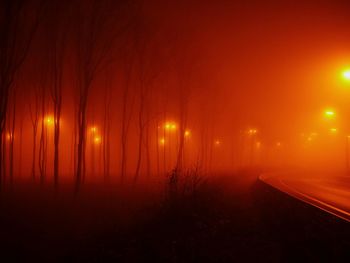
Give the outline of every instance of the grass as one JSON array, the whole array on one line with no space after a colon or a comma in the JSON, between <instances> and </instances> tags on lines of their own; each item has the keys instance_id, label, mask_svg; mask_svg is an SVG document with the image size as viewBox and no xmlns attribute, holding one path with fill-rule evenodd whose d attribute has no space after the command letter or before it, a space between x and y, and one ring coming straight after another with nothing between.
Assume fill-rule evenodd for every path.
<instances>
[{"instance_id":1,"label":"grass","mask_svg":"<svg viewBox=\"0 0 350 263\"><path fill-rule=\"evenodd\" d=\"M121 189L114 186L86 186L78 198L63 189L56 195L48 190L26 187L19 191L2 193L0 208L0 228L1 232L0 251L3 256L17 262L40 261L61 262L65 261L86 262L250 262L286 262L307 261L312 262L333 261L348 256L350 235L348 224L289 197L257 181L255 173L241 172L234 175L219 175L203 178L190 171L176 179L176 187L170 177L166 187L140 187L131 191L127 188Z\"/></svg>"}]
</instances>

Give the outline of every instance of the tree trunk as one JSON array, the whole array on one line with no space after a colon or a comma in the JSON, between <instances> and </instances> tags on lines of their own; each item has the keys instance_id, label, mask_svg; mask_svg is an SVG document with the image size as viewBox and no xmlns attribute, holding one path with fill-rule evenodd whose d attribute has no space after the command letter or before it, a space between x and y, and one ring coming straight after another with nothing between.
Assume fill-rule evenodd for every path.
<instances>
[{"instance_id":1,"label":"tree trunk","mask_svg":"<svg viewBox=\"0 0 350 263\"><path fill-rule=\"evenodd\" d=\"M37 124L35 128L34 126L33 133L33 140L32 157L32 177L33 181L35 181L36 173L36 168L35 170L36 162L36 149L37 133Z\"/></svg>"},{"instance_id":2,"label":"tree trunk","mask_svg":"<svg viewBox=\"0 0 350 263\"><path fill-rule=\"evenodd\" d=\"M138 151L138 156L137 161L136 170L134 178L134 183L136 183L139 177L141 167L142 157L142 152L143 136L144 128L142 118L142 114L143 109L141 110L140 108L139 117L139 134Z\"/></svg>"},{"instance_id":3,"label":"tree trunk","mask_svg":"<svg viewBox=\"0 0 350 263\"><path fill-rule=\"evenodd\" d=\"M85 164L84 160L85 158L85 144L86 122L86 99L87 99L83 93L82 103L80 103L79 114L78 119L79 117L78 136L77 161L76 180L76 192L78 192L80 188L81 184L84 179L85 175Z\"/></svg>"},{"instance_id":4,"label":"tree trunk","mask_svg":"<svg viewBox=\"0 0 350 263\"><path fill-rule=\"evenodd\" d=\"M54 121L55 125L54 130L55 128L54 135L54 185L56 189L57 189L59 181L59 148L60 130L60 108L59 111L57 115L57 119L56 120L56 116Z\"/></svg>"}]
</instances>

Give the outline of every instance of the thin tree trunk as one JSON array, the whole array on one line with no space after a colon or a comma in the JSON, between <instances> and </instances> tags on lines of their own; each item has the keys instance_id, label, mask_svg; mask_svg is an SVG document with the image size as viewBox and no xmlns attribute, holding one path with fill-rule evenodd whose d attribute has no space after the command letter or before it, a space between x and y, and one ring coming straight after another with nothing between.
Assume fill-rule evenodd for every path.
<instances>
[{"instance_id":1,"label":"thin tree trunk","mask_svg":"<svg viewBox=\"0 0 350 263\"><path fill-rule=\"evenodd\" d=\"M144 130L143 119L142 114L143 116L143 107L140 107L139 116L139 136L138 141L139 139L138 146L138 156L137 161L136 170L134 178L134 183L136 183L139 177L141 165L142 159L142 152L143 136Z\"/></svg>"},{"instance_id":2,"label":"thin tree trunk","mask_svg":"<svg viewBox=\"0 0 350 263\"><path fill-rule=\"evenodd\" d=\"M11 186L13 184L14 170L14 139L16 120L16 97L14 94L13 103L13 107L12 114L13 114L12 118L12 122L10 126L10 136L9 159L10 157L9 164L9 178Z\"/></svg>"},{"instance_id":3,"label":"thin tree trunk","mask_svg":"<svg viewBox=\"0 0 350 263\"><path fill-rule=\"evenodd\" d=\"M36 149L37 133L37 124L36 126L33 130L33 140L32 157L32 178L34 182L36 178L36 168L35 170L36 162Z\"/></svg>"},{"instance_id":4,"label":"thin tree trunk","mask_svg":"<svg viewBox=\"0 0 350 263\"><path fill-rule=\"evenodd\" d=\"M23 150L23 114L21 115L20 126L20 133L19 144L20 142L19 149L19 170L18 175L21 176L22 176L22 166Z\"/></svg>"},{"instance_id":5,"label":"thin tree trunk","mask_svg":"<svg viewBox=\"0 0 350 263\"><path fill-rule=\"evenodd\" d=\"M55 118L54 123L55 123L54 132L54 185L56 189L58 188L59 178L59 150L60 130L60 120L61 108L59 105L57 111L55 114Z\"/></svg>"},{"instance_id":6,"label":"thin tree trunk","mask_svg":"<svg viewBox=\"0 0 350 263\"><path fill-rule=\"evenodd\" d=\"M82 100L80 104L79 111L79 116L78 137L77 159L76 181L76 192L78 192L80 188L81 184L85 178L85 160L84 162L85 156L85 144L86 122L86 98L85 94L82 94Z\"/></svg>"}]
</instances>

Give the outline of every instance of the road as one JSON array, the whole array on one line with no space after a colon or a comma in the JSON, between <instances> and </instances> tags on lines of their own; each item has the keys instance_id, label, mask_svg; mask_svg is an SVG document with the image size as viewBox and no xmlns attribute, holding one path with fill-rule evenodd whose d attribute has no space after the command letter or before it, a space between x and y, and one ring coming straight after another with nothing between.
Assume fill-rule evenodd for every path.
<instances>
[{"instance_id":1,"label":"road","mask_svg":"<svg viewBox=\"0 0 350 263\"><path fill-rule=\"evenodd\" d=\"M325 211L350 222L350 176L346 176L309 173L291 173L279 173L263 174L258 178L262 181L281 191L286 193L304 202L308 203Z\"/></svg>"}]
</instances>

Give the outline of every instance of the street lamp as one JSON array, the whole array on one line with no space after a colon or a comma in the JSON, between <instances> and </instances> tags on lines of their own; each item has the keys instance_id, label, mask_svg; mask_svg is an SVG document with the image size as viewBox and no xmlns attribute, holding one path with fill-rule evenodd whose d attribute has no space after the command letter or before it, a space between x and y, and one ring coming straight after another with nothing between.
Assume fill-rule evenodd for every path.
<instances>
[{"instance_id":1,"label":"street lamp","mask_svg":"<svg viewBox=\"0 0 350 263\"><path fill-rule=\"evenodd\" d=\"M103 139L99 136L95 136L93 140L94 144L96 145L100 145L102 140Z\"/></svg>"},{"instance_id":2,"label":"street lamp","mask_svg":"<svg viewBox=\"0 0 350 263\"><path fill-rule=\"evenodd\" d=\"M90 132L94 134L96 133L98 129L97 128L96 126L92 126L90 129Z\"/></svg>"},{"instance_id":3,"label":"street lamp","mask_svg":"<svg viewBox=\"0 0 350 263\"><path fill-rule=\"evenodd\" d=\"M176 130L177 126L175 122L166 122L164 125L165 130L169 130L171 131Z\"/></svg>"},{"instance_id":4,"label":"street lamp","mask_svg":"<svg viewBox=\"0 0 350 263\"><path fill-rule=\"evenodd\" d=\"M344 80L350 81L350 69L347 69L343 71L342 75Z\"/></svg>"},{"instance_id":5,"label":"street lamp","mask_svg":"<svg viewBox=\"0 0 350 263\"><path fill-rule=\"evenodd\" d=\"M330 119L334 117L335 116L335 112L332 110L326 110L324 113L325 117L326 117Z\"/></svg>"},{"instance_id":6,"label":"street lamp","mask_svg":"<svg viewBox=\"0 0 350 263\"><path fill-rule=\"evenodd\" d=\"M54 122L54 118L50 115L48 117L47 115L44 119L45 124L48 126L53 126Z\"/></svg>"},{"instance_id":7,"label":"street lamp","mask_svg":"<svg viewBox=\"0 0 350 263\"><path fill-rule=\"evenodd\" d=\"M163 146L165 145L165 138L161 138L159 141L159 144Z\"/></svg>"},{"instance_id":8,"label":"street lamp","mask_svg":"<svg viewBox=\"0 0 350 263\"><path fill-rule=\"evenodd\" d=\"M217 139L217 140L214 141L215 146L219 146L221 143L221 141Z\"/></svg>"},{"instance_id":9,"label":"street lamp","mask_svg":"<svg viewBox=\"0 0 350 263\"><path fill-rule=\"evenodd\" d=\"M11 141L13 138L14 137L12 133L8 132L6 135L6 139L9 141Z\"/></svg>"},{"instance_id":10,"label":"street lamp","mask_svg":"<svg viewBox=\"0 0 350 263\"><path fill-rule=\"evenodd\" d=\"M249 135L253 135L257 134L257 129L249 129L248 132Z\"/></svg>"}]
</instances>

